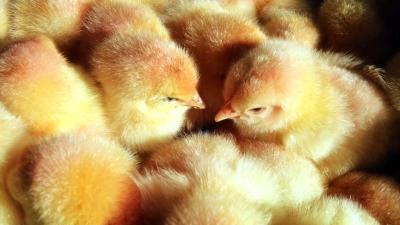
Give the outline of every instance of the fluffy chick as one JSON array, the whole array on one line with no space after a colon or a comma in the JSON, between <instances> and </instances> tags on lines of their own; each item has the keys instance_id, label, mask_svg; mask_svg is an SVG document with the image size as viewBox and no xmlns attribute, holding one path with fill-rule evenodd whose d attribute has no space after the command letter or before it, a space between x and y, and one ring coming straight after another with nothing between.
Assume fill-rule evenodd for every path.
<instances>
[{"instance_id":1,"label":"fluffy chick","mask_svg":"<svg viewBox=\"0 0 400 225\"><path fill-rule=\"evenodd\" d=\"M24 124L22 120L9 112L4 106L0 101L0 178L0 224L4 224L15 225L22 224L23 218L23 214L18 206L10 197L6 191L5 186L4 179L8 166L13 163L10 159L19 154L20 150L29 143L30 139L27 128L26 124Z\"/></svg>"},{"instance_id":2,"label":"fluffy chick","mask_svg":"<svg viewBox=\"0 0 400 225\"><path fill-rule=\"evenodd\" d=\"M239 154L239 149L231 135L197 133L175 141L156 152L144 163L143 173L147 176L141 187L142 193L147 193L144 197L144 207L146 214L146 218L150 218L150 223L160 222L168 224L185 224L189 223L198 224L267 224L270 219L284 207L312 200L319 197L324 189L321 177L316 167L310 161L300 158L289 152L273 151L266 152L262 145L244 147L248 152L252 151L263 150L265 158ZM157 183L169 180L168 185L164 186ZM157 221L151 220L156 217Z\"/></svg>"},{"instance_id":3,"label":"fluffy chick","mask_svg":"<svg viewBox=\"0 0 400 225\"><path fill-rule=\"evenodd\" d=\"M398 117L382 91L371 81L346 68L346 64L352 66L356 60L346 56L329 53L319 52L296 43L278 39L271 39L253 51L233 65L226 79L224 90L225 102L216 116L216 121L232 118L242 136L261 140L279 145L284 149L297 153L313 160L324 175L330 180L354 168L371 166L377 163L384 157L391 133L391 127Z\"/></svg>"},{"instance_id":4,"label":"fluffy chick","mask_svg":"<svg viewBox=\"0 0 400 225\"><path fill-rule=\"evenodd\" d=\"M9 12L9 37L14 40L39 35L44 35L48 36L55 41L56 45L64 52L69 52L74 44L78 37L82 26L82 22L87 9L94 0L8 0Z\"/></svg>"},{"instance_id":5,"label":"fluffy chick","mask_svg":"<svg viewBox=\"0 0 400 225\"><path fill-rule=\"evenodd\" d=\"M280 218L277 218L269 224L278 225L284 225L288 224L295 225L325 225L338 224L349 225L354 224L375 225L379 225L380 223L366 211L360 207L357 203L349 200L338 198L324 196L315 200L311 203L302 204L292 208L288 208L282 213Z\"/></svg>"},{"instance_id":6,"label":"fluffy chick","mask_svg":"<svg viewBox=\"0 0 400 225\"><path fill-rule=\"evenodd\" d=\"M179 48L172 42L150 33L139 33L133 36L115 35L106 40L95 48L91 62L91 73L100 84L103 94L103 103L109 126L123 144L139 152L150 151L172 140L180 131L183 125L187 110L191 107L204 108L204 105L196 90L198 75L196 67L193 61L186 52Z\"/></svg>"},{"instance_id":7,"label":"fluffy chick","mask_svg":"<svg viewBox=\"0 0 400 225\"><path fill-rule=\"evenodd\" d=\"M231 64L249 50L266 40L266 38L257 25L248 19L232 13L223 8L217 1L181 1L170 7L163 19L164 23L170 29L172 38L192 55L196 62L198 67L200 76L199 80L198 91L206 106L206 110L191 109L188 114L187 126L188 130L192 130L212 127L215 123L213 118L223 102L222 90L224 78Z\"/></svg>"},{"instance_id":8,"label":"fluffy chick","mask_svg":"<svg viewBox=\"0 0 400 225\"><path fill-rule=\"evenodd\" d=\"M207 133L198 133L185 136L172 142L155 152L147 159L142 164L142 172L143 176L139 185L140 189L143 194L143 205L145 220L150 224L158 224L165 223L166 216L172 212L172 207L178 203L192 188L195 177L199 176L199 170L212 165L222 173L226 168L227 173L231 170L230 166L235 164L239 157L239 151L232 136Z\"/></svg>"},{"instance_id":9,"label":"fluffy chick","mask_svg":"<svg viewBox=\"0 0 400 225\"><path fill-rule=\"evenodd\" d=\"M379 64L387 52L388 48L386 44L386 33L384 23L378 11L378 4L373 0L327 0L322 3L317 15L317 23L318 23L323 41L323 47L326 49L343 52L350 52L365 60L367 60L373 64Z\"/></svg>"},{"instance_id":10,"label":"fluffy chick","mask_svg":"<svg viewBox=\"0 0 400 225\"><path fill-rule=\"evenodd\" d=\"M135 34L138 32L150 32L163 38L170 39L169 33L165 26L164 26L154 10L153 10L148 6L144 4L127 1L102 1L95 4L88 11L83 22L83 27L80 38L80 46L79 55L77 57L78 63L84 63L88 61L88 56L97 44L116 33L122 33L126 35Z\"/></svg>"},{"instance_id":11,"label":"fluffy chick","mask_svg":"<svg viewBox=\"0 0 400 225\"><path fill-rule=\"evenodd\" d=\"M279 201L275 194L278 190L274 182L276 177L270 171L264 171L258 160L243 161L239 155L239 150L231 136L211 134L194 134L175 141L155 153L145 165L143 172L143 181L138 183L143 195L143 205L145 221L149 224L247 224L252 222L264 224L270 220L270 206ZM177 153L172 155L169 153Z\"/></svg>"},{"instance_id":12,"label":"fluffy chick","mask_svg":"<svg viewBox=\"0 0 400 225\"><path fill-rule=\"evenodd\" d=\"M243 224L268 224L274 212L273 207L279 203L279 189L275 182L275 177L272 171L263 170L261 164L255 160L239 160L233 168L208 165L202 168L198 168L200 175L192 179L192 185L190 191L186 192L177 204L171 205L171 211L167 216L165 220L165 224L173 225L174 224L221 224L225 225L232 224L236 225Z\"/></svg>"},{"instance_id":13,"label":"fluffy chick","mask_svg":"<svg viewBox=\"0 0 400 225\"><path fill-rule=\"evenodd\" d=\"M49 137L29 146L23 154L15 160L15 164L6 177L7 188L13 198L20 203L24 210L26 224L91 224L96 225L105 224L133 224L139 220L141 199L140 193L136 184L132 179L137 173L136 166L137 162L135 156L115 142L108 139L97 137L90 137L79 134L64 134L60 136Z\"/></svg>"},{"instance_id":14,"label":"fluffy chick","mask_svg":"<svg viewBox=\"0 0 400 225\"><path fill-rule=\"evenodd\" d=\"M259 19L260 25L267 36L276 37L296 41L305 45L312 48L317 48L319 44L320 40L320 33L314 21L307 14L294 11L283 8L277 7L266 7L260 12Z\"/></svg>"},{"instance_id":15,"label":"fluffy chick","mask_svg":"<svg viewBox=\"0 0 400 225\"><path fill-rule=\"evenodd\" d=\"M97 133L103 132L106 133L106 126L101 104L98 94L98 90L94 87L94 82L86 77L79 69L68 63L64 57L59 53L54 44L50 39L44 36L39 36L33 38L14 43L8 46L4 52L0 55L0 99L8 110L18 116L26 123L31 134L35 136L40 136L74 130L84 130L88 127L98 127Z\"/></svg>"},{"instance_id":16,"label":"fluffy chick","mask_svg":"<svg viewBox=\"0 0 400 225\"><path fill-rule=\"evenodd\" d=\"M396 181L391 178L378 175L369 174L364 172L350 172L336 179L329 185L328 194L334 196L343 197L359 203L362 207L378 220L382 224L391 224L395 225L400 224L400 186Z\"/></svg>"}]
</instances>

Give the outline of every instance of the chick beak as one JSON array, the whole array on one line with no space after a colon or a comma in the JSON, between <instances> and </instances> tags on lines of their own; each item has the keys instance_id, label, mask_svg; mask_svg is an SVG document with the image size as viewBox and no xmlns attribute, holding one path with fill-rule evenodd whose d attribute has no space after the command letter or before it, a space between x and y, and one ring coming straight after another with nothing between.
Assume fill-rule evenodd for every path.
<instances>
[{"instance_id":1,"label":"chick beak","mask_svg":"<svg viewBox=\"0 0 400 225\"><path fill-rule=\"evenodd\" d=\"M202 100L198 94L196 94L193 99L192 99L188 101L184 101L181 103L183 106L187 106L192 107L198 109L204 109L205 107L205 105Z\"/></svg>"},{"instance_id":2,"label":"chick beak","mask_svg":"<svg viewBox=\"0 0 400 225\"><path fill-rule=\"evenodd\" d=\"M232 107L229 101L228 103L224 104L218 112L215 117L215 122L219 122L223 120L237 117L241 115L241 114L235 111Z\"/></svg>"}]
</instances>

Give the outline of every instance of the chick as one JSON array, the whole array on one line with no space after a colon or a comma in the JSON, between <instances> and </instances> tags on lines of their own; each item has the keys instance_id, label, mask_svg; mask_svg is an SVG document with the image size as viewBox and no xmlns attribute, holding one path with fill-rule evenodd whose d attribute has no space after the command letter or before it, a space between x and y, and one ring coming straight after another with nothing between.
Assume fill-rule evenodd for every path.
<instances>
[{"instance_id":1,"label":"chick","mask_svg":"<svg viewBox=\"0 0 400 225\"><path fill-rule=\"evenodd\" d=\"M16 203L11 199L6 191L3 177L4 179L9 164L12 164L11 158L19 153L23 147L29 143L30 139L26 126L21 119L15 116L8 111L0 101L0 178L0 224L8 224L13 225L22 224L23 218L23 214Z\"/></svg>"},{"instance_id":2,"label":"chick","mask_svg":"<svg viewBox=\"0 0 400 225\"><path fill-rule=\"evenodd\" d=\"M55 41L56 45L65 53L69 53L70 51L74 51L73 47L82 27L82 21L85 16L86 10L94 0L8 0L9 12L9 37L13 40L30 37L37 35L44 35L48 36Z\"/></svg>"},{"instance_id":3,"label":"chick","mask_svg":"<svg viewBox=\"0 0 400 225\"><path fill-rule=\"evenodd\" d=\"M259 19L263 30L267 36L276 37L296 41L305 45L312 48L317 48L319 44L320 40L320 33L316 25L310 16L304 13L297 12L283 8L277 7L265 7L260 13Z\"/></svg>"},{"instance_id":4,"label":"chick","mask_svg":"<svg viewBox=\"0 0 400 225\"><path fill-rule=\"evenodd\" d=\"M105 224L135 224L140 218L140 211L141 197L137 186L132 177L137 176L137 161L135 156L115 142L105 138L87 136L79 134L69 133L58 136L49 137L29 146L21 156L17 158L15 164L6 177L7 189L13 198L20 203L24 210L26 224L91 224L96 225Z\"/></svg>"},{"instance_id":5,"label":"chick","mask_svg":"<svg viewBox=\"0 0 400 225\"><path fill-rule=\"evenodd\" d=\"M175 141L156 152L144 163L143 174L143 181L138 183L143 195L143 205L145 221L150 224L247 224L252 222L264 224L269 221L270 206L279 201L275 194L277 187L274 182L276 178L270 171L264 171L260 161L254 159L246 161L240 159L239 150L231 136L203 133L186 136Z\"/></svg>"},{"instance_id":6,"label":"chick","mask_svg":"<svg viewBox=\"0 0 400 225\"><path fill-rule=\"evenodd\" d=\"M352 169L370 167L377 164L384 156L390 140L392 126L398 119L396 112L389 103L385 95L373 82L356 73L351 69L345 67L347 63L351 68L358 60L342 55L320 52L290 41L278 39L271 39L250 53L233 65L226 79L224 90L225 102L216 116L214 120L219 121L229 118L233 119L241 135L248 138L252 138L276 144L285 150L292 151L313 160L324 175L329 181Z\"/></svg>"},{"instance_id":7,"label":"chick","mask_svg":"<svg viewBox=\"0 0 400 225\"><path fill-rule=\"evenodd\" d=\"M394 224L392 225L400 224L400 184L391 178L380 175L375 175L362 172L350 172L334 180L329 186L328 194L334 196L343 197L359 203L362 207L378 220L382 224Z\"/></svg>"},{"instance_id":8,"label":"chick","mask_svg":"<svg viewBox=\"0 0 400 225\"><path fill-rule=\"evenodd\" d=\"M273 207L280 200L276 196L280 194L277 186L274 182L275 177L271 171L263 171L261 165L255 161L249 160L247 161L239 160L238 164L232 169L228 167L216 167L208 165L200 170L201 175L192 179L192 186L190 191L186 192L182 198L178 203L171 206L171 211L167 216L164 223L169 225L188 224L218 224L225 225L232 224L236 225L255 224L268 224L274 212Z\"/></svg>"},{"instance_id":9,"label":"chick","mask_svg":"<svg viewBox=\"0 0 400 225\"><path fill-rule=\"evenodd\" d=\"M255 23L244 17L231 13L225 9L216 1L204 1L181 1L170 7L166 14L162 16L164 22L171 32L172 38L192 55L196 62L198 67L200 76L198 88L199 94L207 107L203 110L193 109L189 110L186 128L189 130L194 130L212 127L215 123L213 118L223 102L222 90L224 78L231 64L249 50L266 40L265 36Z\"/></svg>"},{"instance_id":10,"label":"chick","mask_svg":"<svg viewBox=\"0 0 400 225\"><path fill-rule=\"evenodd\" d=\"M241 147L246 149L246 155L239 155L239 149L231 135L224 134L196 133L175 141L154 153L144 163L143 172L146 182L141 183L142 193L146 193L143 200L145 214L150 223L181 224L192 223L197 224L265 224L284 207L310 201L320 196L324 189L321 177L316 167L310 161L296 156L290 152L278 151L266 151L263 145ZM263 151L265 157L254 157L250 152L255 154L258 150ZM167 179L167 184L162 186Z\"/></svg>"},{"instance_id":11,"label":"chick","mask_svg":"<svg viewBox=\"0 0 400 225\"><path fill-rule=\"evenodd\" d=\"M109 126L123 144L139 152L151 151L170 141L180 132L185 120L185 115L189 107L204 108L204 105L196 90L198 76L195 64L188 54L170 41L150 33L140 33L132 36L114 35L100 44L95 48L91 62L91 73L100 84L102 89L104 107Z\"/></svg>"},{"instance_id":12,"label":"chick","mask_svg":"<svg viewBox=\"0 0 400 225\"><path fill-rule=\"evenodd\" d=\"M88 62L88 56L96 45L112 35L116 33L122 33L126 35L139 32L150 32L163 38L170 39L168 31L155 12L148 6L144 4L127 1L102 1L95 3L88 11L83 22L83 28L80 37L80 45L79 54L76 61L81 64Z\"/></svg>"},{"instance_id":13,"label":"chick","mask_svg":"<svg viewBox=\"0 0 400 225\"><path fill-rule=\"evenodd\" d=\"M373 0L327 0L322 3L317 15L317 23L318 23L323 41L323 47L326 49L348 53L349 52L373 64L381 64L388 50L386 43L387 38L384 23L378 9L378 3Z\"/></svg>"},{"instance_id":14,"label":"chick","mask_svg":"<svg viewBox=\"0 0 400 225\"><path fill-rule=\"evenodd\" d=\"M375 225L381 224L376 219L363 209L356 203L352 201L344 199L324 196L311 203L302 204L295 207L289 208L282 212L281 216L269 224L276 225L284 225L288 224L295 225L326 225L337 224L350 225L354 224Z\"/></svg>"},{"instance_id":15,"label":"chick","mask_svg":"<svg viewBox=\"0 0 400 225\"><path fill-rule=\"evenodd\" d=\"M96 133L108 133L97 88L94 86L94 82L84 75L80 69L68 63L64 57L59 53L54 44L50 39L44 36L39 36L8 45L6 49L0 56L0 99L8 110L19 117L27 124L30 134L37 137L52 134L74 130L94 130L93 127L97 127Z\"/></svg>"}]
</instances>

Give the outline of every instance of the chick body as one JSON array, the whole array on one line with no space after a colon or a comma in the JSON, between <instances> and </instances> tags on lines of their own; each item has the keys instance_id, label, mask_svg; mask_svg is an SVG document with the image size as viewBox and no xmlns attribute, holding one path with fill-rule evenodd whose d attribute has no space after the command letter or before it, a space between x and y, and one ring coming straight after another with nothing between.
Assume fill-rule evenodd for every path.
<instances>
[{"instance_id":1,"label":"chick body","mask_svg":"<svg viewBox=\"0 0 400 225\"><path fill-rule=\"evenodd\" d=\"M28 132L27 126L23 122L22 120L9 112L0 101L0 172L0 192L0 223L3 224L15 225L22 224L23 218L23 213L22 211L9 195L6 189L4 178L7 173L8 167L13 164L12 158L20 153L21 149L30 142L30 138Z\"/></svg>"},{"instance_id":2,"label":"chick body","mask_svg":"<svg viewBox=\"0 0 400 225\"><path fill-rule=\"evenodd\" d=\"M267 36L281 38L296 41L305 45L312 48L317 48L320 43L320 32L317 26L313 20L308 14L295 11L279 7L265 7L260 13L259 20L263 30Z\"/></svg>"},{"instance_id":3,"label":"chick body","mask_svg":"<svg viewBox=\"0 0 400 225\"><path fill-rule=\"evenodd\" d=\"M91 54L96 45L115 34L134 35L140 32L150 32L166 39L170 39L169 33L154 10L149 6L141 3L130 1L100 1L90 7L83 21L83 27L79 39L79 53L75 56L77 63L87 65Z\"/></svg>"},{"instance_id":4,"label":"chick body","mask_svg":"<svg viewBox=\"0 0 400 225\"><path fill-rule=\"evenodd\" d=\"M78 37L82 27L82 22L87 9L94 0L8 0L9 14L9 25L8 34L12 41L13 40L25 39L37 35L45 35L53 39L57 46L62 52L67 53L74 51L73 47Z\"/></svg>"},{"instance_id":5,"label":"chick body","mask_svg":"<svg viewBox=\"0 0 400 225\"><path fill-rule=\"evenodd\" d=\"M257 151L263 149L263 145L241 147L246 148L247 152L243 156L231 135L213 134L200 134L191 135L175 141L166 146L149 157L144 163L143 172L146 176L141 186L142 193L147 193L144 197L144 206L146 217L153 219L159 215L157 222L169 224L184 224L188 223L201 224L268 224L283 208L305 202L311 201L321 195L324 189L322 178L317 169L309 160L298 157L294 154L281 151L264 151L264 158L255 156ZM158 183L169 180L165 186ZM149 223L156 223L152 219Z\"/></svg>"},{"instance_id":6,"label":"chick body","mask_svg":"<svg viewBox=\"0 0 400 225\"><path fill-rule=\"evenodd\" d=\"M336 196L349 199L358 203L368 212L382 224L391 224L395 225L400 223L400 204L399 206L400 198L400 186L394 179L380 175L375 175L363 172L350 172L343 175L336 179L329 185L328 194L332 196Z\"/></svg>"},{"instance_id":7,"label":"chick body","mask_svg":"<svg viewBox=\"0 0 400 225\"><path fill-rule=\"evenodd\" d=\"M52 41L48 38L44 36L36 37L10 44L0 56L0 99L8 110L21 118L27 125L30 133L35 136L41 136L75 130L95 130L91 127L98 127L97 133L107 133L105 121L97 88L92 80L88 77L78 68L68 63L65 59L58 51Z\"/></svg>"},{"instance_id":8,"label":"chick body","mask_svg":"<svg viewBox=\"0 0 400 225\"><path fill-rule=\"evenodd\" d=\"M376 225L380 224L379 222L358 204L350 200L325 196L319 198L310 203L303 204L293 208L289 208L285 211L283 216L270 224L281 225L287 224L298 225L322 225L339 224L348 225L355 224Z\"/></svg>"},{"instance_id":9,"label":"chick body","mask_svg":"<svg viewBox=\"0 0 400 225\"><path fill-rule=\"evenodd\" d=\"M29 146L23 154L17 158L16 162L6 176L7 188L13 199L19 202L24 210L26 224L108 224L131 224L139 221L141 197L137 187L132 178L136 173L136 166L137 162L135 156L117 143L105 138L93 137L72 133L49 137Z\"/></svg>"},{"instance_id":10,"label":"chick body","mask_svg":"<svg viewBox=\"0 0 400 225\"><path fill-rule=\"evenodd\" d=\"M321 52L310 49L293 42L278 39L269 41L251 52L232 67L225 82L224 95L226 101L216 117L216 122L228 118L232 118L242 136L262 140L280 145L284 150L289 150L313 160L327 179L332 179L354 168L369 167L378 163L385 155L392 133L392 129L398 118L394 109L389 103L384 93L371 81L358 74L348 67L357 64L357 60L347 56Z\"/></svg>"},{"instance_id":11,"label":"chick body","mask_svg":"<svg viewBox=\"0 0 400 225\"><path fill-rule=\"evenodd\" d=\"M139 33L133 36L115 35L100 44L95 48L91 62L91 73L100 84L102 89L103 104L110 128L123 144L137 151L151 151L170 141L181 131L185 118L185 114L190 107L205 108L196 90L198 77L196 66L186 52L176 46L173 42L148 33Z\"/></svg>"}]
</instances>

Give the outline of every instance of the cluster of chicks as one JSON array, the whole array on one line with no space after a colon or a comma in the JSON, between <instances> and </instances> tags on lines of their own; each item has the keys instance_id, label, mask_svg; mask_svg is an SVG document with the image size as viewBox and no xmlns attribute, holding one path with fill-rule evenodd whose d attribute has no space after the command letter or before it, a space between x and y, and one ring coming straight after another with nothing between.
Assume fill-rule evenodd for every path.
<instances>
[{"instance_id":1,"label":"cluster of chicks","mask_svg":"<svg viewBox=\"0 0 400 225\"><path fill-rule=\"evenodd\" d=\"M395 177L399 171L400 101L400 29L397 22L400 4L395 1L353 0L27 0L1 0L0 5L0 183L0 224L93 225L122 224L332 224L400 224L400 186Z\"/></svg>"}]
</instances>

